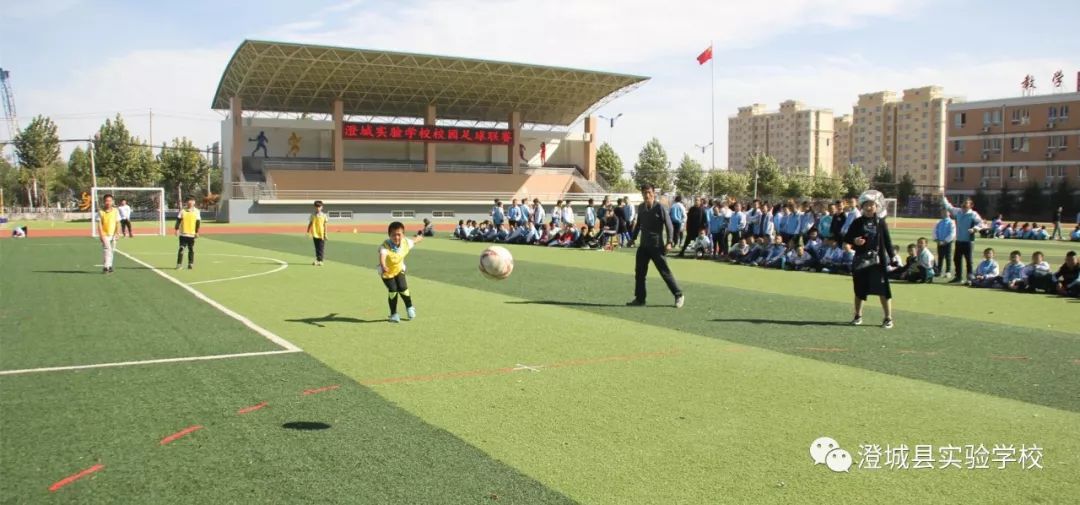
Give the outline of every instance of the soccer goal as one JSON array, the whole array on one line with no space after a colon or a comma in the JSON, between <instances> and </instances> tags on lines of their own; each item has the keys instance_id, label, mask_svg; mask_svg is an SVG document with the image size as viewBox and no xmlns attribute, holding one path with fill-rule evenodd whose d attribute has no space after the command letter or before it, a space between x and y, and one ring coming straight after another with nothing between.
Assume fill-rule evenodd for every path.
<instances>
[{"instance_id":1,"label":"soccer goal","mask_svg":"<svg viewBox=\"0 0 1080 505\"><path fill-rule=\"evenodd\" d=\"M885 209L888 217L895 218L901 217L898 214L898 207L896 198L885 198L884 203Z\"/></svg>"},{"instance_id":2,"label":"soccer goal","mask_svg":"<svg viewBox=\"0 0 1080 505\"><path fill-rule=\"evenodd\" d=\"M165 235L165 194L163 188L113 187L93 187L91 197L91 230L92 236L98 236L98 213L101 203L101 199L107 194L112 194L115 206L119 207L124 199L131 210L130 218L132 225L132 232L136 235Z\"/></svg>"}]
</instances>

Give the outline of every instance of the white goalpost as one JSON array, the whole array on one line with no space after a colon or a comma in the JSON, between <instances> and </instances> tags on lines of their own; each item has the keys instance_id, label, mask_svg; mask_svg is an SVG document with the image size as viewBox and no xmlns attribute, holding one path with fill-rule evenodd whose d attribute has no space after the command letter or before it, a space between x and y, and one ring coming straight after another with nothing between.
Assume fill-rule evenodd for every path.
<instances>
[{"instance_id":1,"label":"white goalpost","mask_svg":"<svg viewBox=\"0 0 1080 505\"><path fill-rule=\"evenodd\" d=\"M92 188L91 201L91 233L93 237L98 237L98 213L100 198L107 194L112 194L114 198L114 206L120 206L120 199L128 199L128 205L132 207L131 218L134 233L134 222L156 221L156 233L151 234L162 236L166 235L165 220L165 193L163 188L143 187L96 187Z\"/></svg>"},{"instance_id":2,"label":"white goalpost","mask_svg":"<svg viewBox=\"0 0 1080 505\"><path fill-rule=\"evenodd\" d=\"M888 216L895 219L899 217L898 212L898 204L896 198L885 198L885 209Z\"/></svg>"}]
</instances>

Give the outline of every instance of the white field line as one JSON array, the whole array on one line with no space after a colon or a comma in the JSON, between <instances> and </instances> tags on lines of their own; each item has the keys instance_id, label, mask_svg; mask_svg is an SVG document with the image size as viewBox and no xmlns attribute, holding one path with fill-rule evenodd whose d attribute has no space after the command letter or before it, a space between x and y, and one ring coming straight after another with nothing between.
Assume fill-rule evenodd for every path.
<instances>
[{"instance_id":1,"label":"white field line","mask_svg":"<svg viewBox=\"0 0 1080 505\"><path fill-rule=\"evenodd\" d=\"M298 348L294 350L284 350L244 353L173 358L147 360L70 366L48 367L30 369L8 370L0 371L0 376L59 371L131 366L165 363L214 360L282 354L301 352Z\"/></svg>"},{"instance_id":2,"label":"white field line","mask_svg":"<svg viewBox=\"0 0 1080 505\"><path fill-rule=\"evenodd\" d=\"M244 316L228 308L192 287L180 281L164 272L133 256L123 251L117 250L116 252L141 265L151 270L186 290L197 298L207 303L222 312L238 321L286 350L293 351L300 351L301 348L264 328L256 324Z\"/></svg>"},{"instance_id":3,"label":"white field line","mask_svg":"<svg viewBox=\"0 0 1080 505\"><path fill-rule=\"evenodd\" d=\"M223 256L264 260L276 262L280 265L275 269L263 272L232 277L199 281L187 283L193 285L213 283L256 277L276 273L285 269L290 265L287 262L274 258L255 256L224 254L214 254L217 256Z\"/></svg>"}]
</instances>

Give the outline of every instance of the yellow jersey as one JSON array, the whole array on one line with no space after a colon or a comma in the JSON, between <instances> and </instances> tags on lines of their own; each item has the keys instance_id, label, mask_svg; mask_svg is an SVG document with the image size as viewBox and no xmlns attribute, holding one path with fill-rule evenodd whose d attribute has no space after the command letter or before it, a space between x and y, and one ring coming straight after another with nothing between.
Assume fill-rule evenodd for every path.
<instances>
[{"instance_id":1,"label":"yellow jersey","mask_svg":"<svg viewBox=\"0 0 1080 505\"><path fill-rule=\"evenodd\" d=\"M385 270L380 264L381 276L385 279L391 279L404 272L406 268L404 260L414 246L414 242L408 238L403 238L402 243L398 246L394 246L392 242L387 238L380 247L380 257L385 254Z\"/></svg>"},{"instance_id":2,"label":"yellow jersey","mask_svg":"<svg viewBox=\"0 0 1080 505\"><path fill-rule=\"evenodd\" d=\"M316 239L322 239L326 238L326 234L327 214L321 212L317 212L312 214L309 221L309 227L312 237Z\"/></svg>"},{"instance_id":3,"label":"yellow jersey","mask_svg":"<svg viewBox=\"0 0 1080 505\"><path fill-rule=\"evenodd\" d=\"M194 237L198 231L201 218L201 212L196 208L191 209L183 208L178 215L176 228L181 236L190 237Z\"/></svg>"},{"instance_id":4,"label":"yellow jersey","mask_svg":"<svg viewBox=\"0 0 1080 505\"><path fill-rule=\"evenodd\" d=\"M117 230L117 225L119 221L119 213L116 207L113 207L107 210L103 209L99 210L99 235L105 237L110 237L116 234Z\"/></svg>"}]
</instances>

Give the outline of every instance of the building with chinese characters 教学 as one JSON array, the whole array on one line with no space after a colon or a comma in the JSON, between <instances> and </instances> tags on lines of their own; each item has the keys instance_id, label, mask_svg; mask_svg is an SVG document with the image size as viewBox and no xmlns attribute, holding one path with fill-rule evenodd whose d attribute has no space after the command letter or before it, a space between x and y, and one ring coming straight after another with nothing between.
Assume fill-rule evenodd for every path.
<instances>
[{"instance_id":1,"label":"building with chinese characters \u6559\u5b66","mask_svg":"<svg viewBox=\"0 0 1080 505\"><path fill-rule=\"evenodd\" d=\"M972 195L981 188L992 199L1004 189L1017 191L1036 183L1047 194L1065 179L1074 188L1080 187L1080 92L1015 97L950 104L948 111L948 168L946 193L950 195Z\"/></svg>"}]
</instances>

